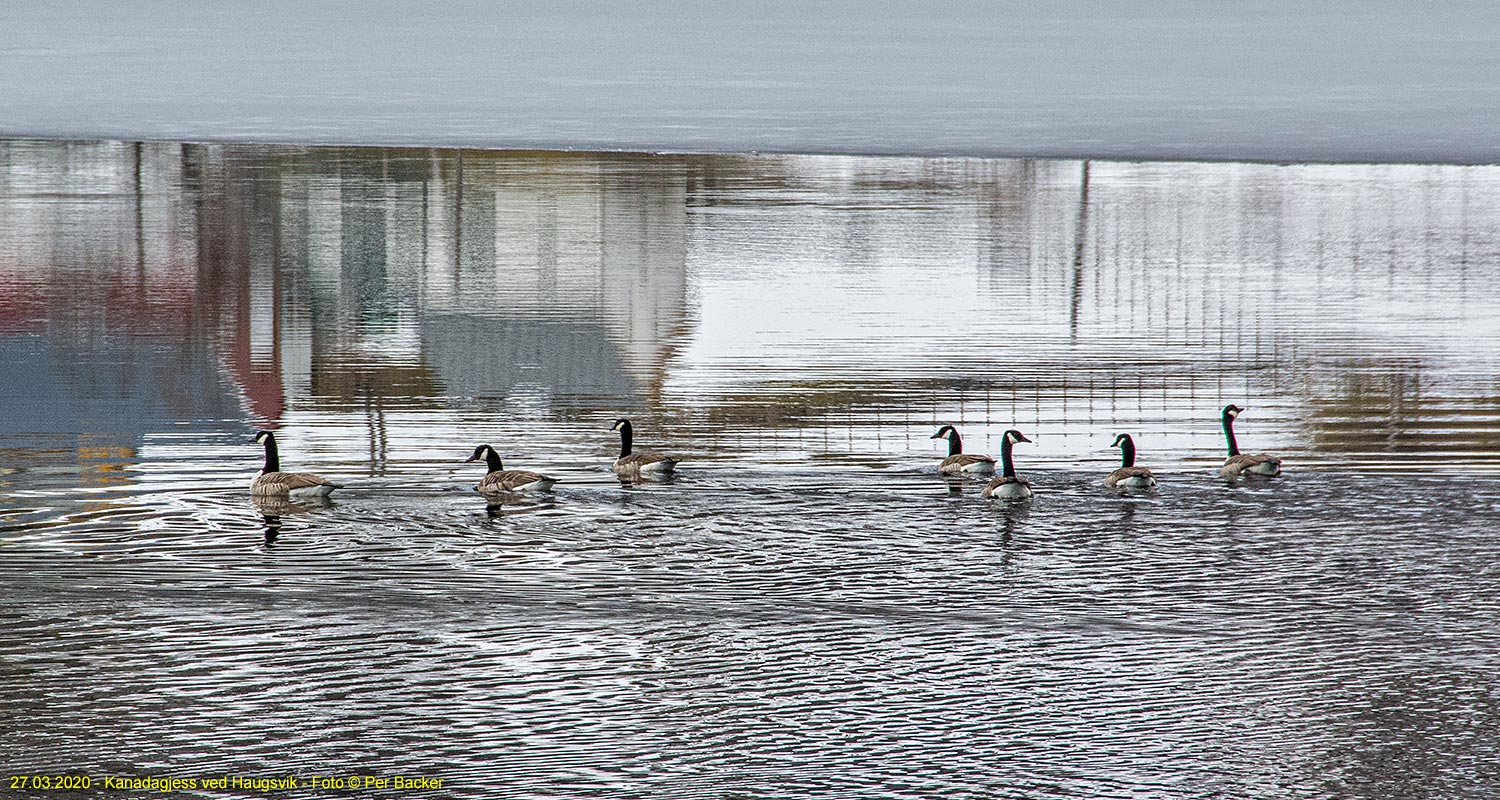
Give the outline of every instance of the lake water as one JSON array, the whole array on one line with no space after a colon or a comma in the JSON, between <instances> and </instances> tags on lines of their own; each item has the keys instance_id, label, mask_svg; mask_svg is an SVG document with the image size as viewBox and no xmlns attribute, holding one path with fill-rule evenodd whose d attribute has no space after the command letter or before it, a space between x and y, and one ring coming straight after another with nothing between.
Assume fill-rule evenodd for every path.
<instances>
[{"instance_id":1,"label":"lake water","mask_svg":"<svg viewBox=\"0 0 1500 800\"><path fill-rule=\"evenodd\" d=\"M1474 797L1500 792L1500 354L1500 169L766 156L662 156L15 141L0 142L0 695L0 763L17 773L202 777L355 774L442 777L445 796L652 797ZM993 453L1012 426L1035 440L1015 452L1038 497L1027 505L983 501L979 481L942 481L937 426L952 423L971 451ZM327 509L257 509L248 499L260 428L276 429L286 468L313 470L345 484ZM508 462L562 479L552 498L490 506L470 489L484 471L462 461L488 441ZM638 443L684 459L673 483L623 487L610 472L616 416L634 418ZM1224 452L1217 410L1239 403L1241 445L1285 458L1283 478L1229 486L1214 474ZM1115 433L1132 432L1161 492L1121 498L1102 489ZM201 786L180 796L242 796Z\"/></svg>"}]
</instances>

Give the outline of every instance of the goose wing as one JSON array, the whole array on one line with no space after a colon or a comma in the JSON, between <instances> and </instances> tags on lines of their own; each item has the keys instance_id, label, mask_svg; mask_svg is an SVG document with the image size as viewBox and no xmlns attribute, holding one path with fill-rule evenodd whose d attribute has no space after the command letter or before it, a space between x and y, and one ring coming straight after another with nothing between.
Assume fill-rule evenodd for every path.
<instances>
[{"instance_id":1,"label":"goose wing","mask_svg":"<svg viewBox=\"0 0 1500 800\"><path fill-rule=\"evenodd\" d=\"M617 470L639 470L653 467L653 465L662 465L658 468L669 469L674 468L678 460L662 453L650 452L640 452L618 458L614 465Z\"/></svg>"},{"instance_id":2,"label":"goose wing","mask_svg":"<svg viewBox=\"0 0 1500 800\"><path fill-rule=\"evenodd\" d=\"M994 492L1009 484L1017 484L1026 488L1029 490L1031 485L1027 480L1018 476L1001 476L993 479L988 483L983 491L983 496L988 497L994 494Z\"/></svg>"},{"instance_id":3,"label":"goose wing","mask_svg":"<svg viewBox=\"0 0 1500 800\"><path fill-rule=\"evenodd\" d=\"M540 482L546 483L550 486L555 480L534 472L522 470L499 470L487 474L476 487L479 492L490 493L514 491L521 487Z\"/></svg>"},{"instance_id":4,"label":"goose wing","mask_svg":"<svg viewBox=\"0 0 1500 800\"><path fill-rule=\"evenodd\" d=\"M1226 477L1238 477L1246 473L1275 475L1280 473L1281 459L1265 454L1241 454L1228 458L1220 470L1220 474Z\"/></svg>"},{"instance_id":5,"label":"goose wing","mask_svg":"<svg viewBox=\"0 0 1500 800\"><path fill-rule=\"evenodd\" d=\"M321 487L338 488L338 485L314 474L304 473L273 472L260 474L252 483L252 493L259 495L277 495L299 490Z\"/></svg>"},{"instance_id":6,"label":"goose wing","mask_svg":"<svg viewBox=\"0 0 1500 800\"><path fill-rule=\"evenodd\" d=\"M996 463L994 458L986 455L978 454L957 454L945 458L940 464L940 472L951 472L960 471L971 465L984 463L992 466Z\"/></svg>"},{"instance_id":7,"label":"goose wing","mask_svg":"<svg viewBox=\"0 0 1500 800\"><path fill-rule=\"evenodd\" d=\"M1108 475L1105 480L1106 485L1113 486L1122 481L1132 478L1145 478L1154 482L1154 476L1148 468L1140 467L1124 467L1115 470Z\"/></svg>"}]
</instances>

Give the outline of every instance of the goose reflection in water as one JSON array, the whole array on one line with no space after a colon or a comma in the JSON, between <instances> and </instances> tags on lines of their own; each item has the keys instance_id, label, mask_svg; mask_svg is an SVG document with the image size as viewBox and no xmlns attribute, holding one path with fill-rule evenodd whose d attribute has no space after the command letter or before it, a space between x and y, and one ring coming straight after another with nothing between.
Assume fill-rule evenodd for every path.
<instances>
[{"instance_id":1,"label":"goose reflection in water","mask_svg":"<svg viewBox=\"0 0 1500 800\"><path fill-rule=\"evenodd\" d=\"M252 496L252 506L262 519L265 545L272 546L281 533L282 525L282 517L306 513L330 508L334 505L325 495L295 501L282 497Z\"/></svg>"},{"instance_id":2,"label":"goose reflection in water","mask_svg":"<svg viewBox=\"0 0 1500 800\"><path fill-rule=\"evenodd\" d=\"M492 520L512 516L532 513L557 507L555 500L552 496L532 497L510 496L501 497L493 496L486 496L486 516Z\"/></svg>"},{"instance_id":3,"label":"goose reflection in water","mask_svg":"<svg viewBox=\"0 0 1500 800\"><path fill-rule=\"evenodd\" d=\"M1001 533L1001 543L1008 546L1011 542L1012 534L1018 532L1028 520L1031 512L1031 504L1023 502L995 503L991 506L1003 517L1000 527Z\"/></svg>"}]
</instances>

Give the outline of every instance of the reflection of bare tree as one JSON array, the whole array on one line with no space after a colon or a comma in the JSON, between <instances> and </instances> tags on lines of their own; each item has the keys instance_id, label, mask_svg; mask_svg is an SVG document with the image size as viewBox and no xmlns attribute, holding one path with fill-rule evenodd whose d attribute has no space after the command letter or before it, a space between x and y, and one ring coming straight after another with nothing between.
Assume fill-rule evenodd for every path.
<instances>
[{"instance_id":1,"label":"reflection of bare tree","mask_svg":"<svg viewBox=\"0 0 1500 800\"><path fill-rule=\"evenodd\" d=\"M1090 163L1083 160L1081 171L1081 187L1079 196L1073 260L1072 261L1072 278L1070 294L1069 321L1070 339L1076 342L1079 305L1082 298L1084 254L1089 212L1089 175Z\"/></svg>"},{"instance_id":2,"label":"reflection of bare tree","mask_svg":"<svg viewBox=\"0 0 1500 800\"><path fill-rule=\"evenodd\" d=\"M1380 360L1353 357L1327 359L1318 371L1316 397L1309 402L1305 433L1317 449L1371 462L1389 461L1392 466L1409 464L1413 458L1447 461L1480 453L1500 453L1500 430L1491 425L1500 396L1480 397L1476 404L1461 404L1438 389L1425 387L1430 368L1418 359Z\"/></svg>"}]
</instances>

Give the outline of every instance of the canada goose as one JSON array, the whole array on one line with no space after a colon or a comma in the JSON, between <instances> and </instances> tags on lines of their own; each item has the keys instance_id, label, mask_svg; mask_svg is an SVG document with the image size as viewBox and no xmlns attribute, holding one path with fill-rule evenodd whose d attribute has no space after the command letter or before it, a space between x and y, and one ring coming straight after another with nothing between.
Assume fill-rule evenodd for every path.
<instances>
[{"instance_id":1,"label":"canada goose","mask_svg":"<svg viewBox=\"0 0 1500 800\"><path fill-rule=\"evenodd\" d=\"M1012 454L1013 443L1031 441L1018 431L1011 428L1004 433L1001 448L1002 475L989 481L982 493L982 497L991 498L1021 499L1030 498L1033 494L1028 481L1016 475Z\"/></svg>"},{"instance_id":2,"label":"canada goose","mask_svg":"<svg viewBox=\"0 0 1500 800\"><path fill-rule=\"evenodd\" d=\"M253 441L264 444L265 460L263 470L249 483L252 496L286 498L293 500L307 500L327 496L335 489L340 487L319 476L308 473L288 473L280 471L278 450L274 434L269 431L259 431Z\"/></svg>"},{"instance_id":3,"label":"canada goose","mask_svg":"<svg viewBox=\"0 0 1500 800\"><path fill-rule=\"evenodd\" d=\"M1228 456L1224 464L1219 471L1221 476L1232 479L1247 475L1274 477L1281 474L1281 459L1264 454L1248 455L1240 453L1232 426L1234 420L1244 409L1232 404L1224 406L1222 414L1222 425L1227 440Z\"/></svg>"},{"instance_id":4,"label":"canada goose","mask_svg":"<svg viewBox=\"0 0 1500 800\"><path fill-rule=\"evenodd\" d=\"M946 438L949 446L949 454L939 465L940 472L947 474L967 473L972 474L993 474L996 460L990 456L979 454L963 454L961 436L952 425L944 425L930 439Z\"/></svg>"},{"instance_id":5,"label":"canada goose","mask_svg":"<svg viewBox=\"0 0 1500 800\"><path fill-rule=\"evenodd\" d=\"M475 487L476 491L487 494L493 494L506 492L549 491L558 480L534 472L519 470L505 470L499 455L489 444L478 445L465 463L483 460L487 463L488 472Z\"/></svg>"},{"instance_id":6,"label":"canada goose","mask_svg":"<svg viewBox=\"0 0 1500 800\"><path fill-rule=\"evenodd\" d=\"M1157 482L1150 470L1146 468L1134 466L1135 448L1132 437L1128 434L1119 434L1111 446L1121 448L1122 466L1109 474L1104 480L1105 486L1126 489L1150 489L1156 487Z\"/></svg>"},{"instance_id":7,"label":"canada goose","mask_svg":"<svg viewBox=\"0 0 1500 800\"><path fill-rule=\"evenodd\" d=\"M627 419L616 419L610 430L619 430L621 437L621 456L612 464L616 474L622 477L663 476L672 474L678 461L674 458L664 454L653 452L632 453L633 431L631 422Z\"/></svg>"}]
</instances>

